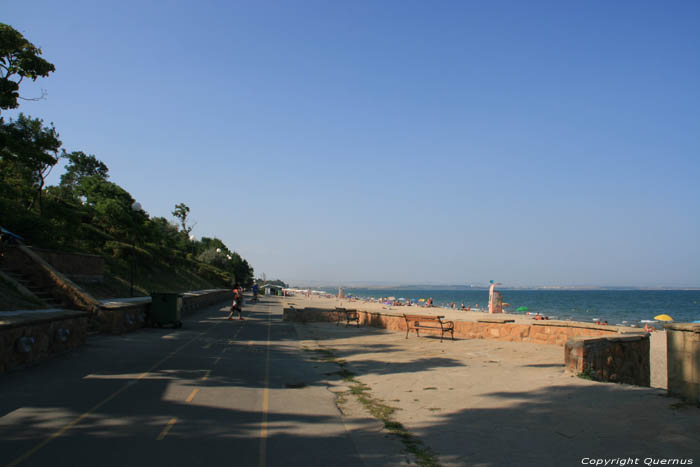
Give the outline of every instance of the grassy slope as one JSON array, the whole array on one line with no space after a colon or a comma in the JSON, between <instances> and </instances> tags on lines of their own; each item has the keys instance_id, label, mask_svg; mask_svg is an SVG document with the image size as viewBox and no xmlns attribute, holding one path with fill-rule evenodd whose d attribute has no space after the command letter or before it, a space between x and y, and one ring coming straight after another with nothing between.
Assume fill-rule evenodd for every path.
<instances>
[{"instance_id":1,"label":"grassy slope","mask_svg":"<svg viewBox=\"0 0 700 467\"><path fill-rule=\"evenodd\" d=\"M187 291L217 288L228 288L232 286L224 281L205 278L192 271L196 269L196 263L192 262L178 266L172 266L165 264L135 265L134 270L134 296L146 296L153 292L183 292ZM105 265L104 282L99 284L79 283L82 288L99 299L129 297L131 290L131 268L128 261L122 261L107 257Z\"/></svg>"},{"instance_id":2,"label":"grassy slope","mask_svg":"<svg viewBox=\"0 0 700 467\"><path fill-rule=\"evenodd\" d=\"M199 263L191 262L184 262L179 265L171 265L164 263L135 266L134 271L134 296L146 296L153 292L182 292L196 290L219 288L228 288L232 285L224 280L214 277L204 277L194 272L199 267ZM98 299L117 298L129 297L131 290L131 269L130 262L108 257L105 261L104 283L91 283L77 282L78 285ZM0 311L26 310L42 308L42 307L24 298L10 286L0 280Z\"/></svg>"}]
</instances>

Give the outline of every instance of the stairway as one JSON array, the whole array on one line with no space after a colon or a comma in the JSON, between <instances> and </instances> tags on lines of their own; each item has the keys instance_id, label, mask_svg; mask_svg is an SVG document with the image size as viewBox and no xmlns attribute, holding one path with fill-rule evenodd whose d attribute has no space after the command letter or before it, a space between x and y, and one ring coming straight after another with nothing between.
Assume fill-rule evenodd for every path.
<instances>
[{"instance_id":1,"label":"stairway","mask_svg":"<svg viewBox=\"0 0 700 467\"><path fill-rule=\"evenodd\" d=\"M34 284L30 278L19 270L9 269L4 265L0 270L16 282L20 284L32 293L37 298L45 304L47 308L63 308L67 305L63 301L53 296L50 287L41 287Z\"/></svg>"}]
</instances>

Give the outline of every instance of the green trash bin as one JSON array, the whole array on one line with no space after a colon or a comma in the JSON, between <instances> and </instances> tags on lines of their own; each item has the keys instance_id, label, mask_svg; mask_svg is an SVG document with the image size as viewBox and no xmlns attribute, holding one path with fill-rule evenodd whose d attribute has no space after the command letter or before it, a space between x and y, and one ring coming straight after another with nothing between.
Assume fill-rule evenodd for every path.
<instances>
[{"instance_id":1,"label":"green trash bin","mask_svg":"<svg viewBox=\"0 0 700 467\"><path fill-rule=\"evenodd\" d=\"M182 327L182 323L181 319L183 298L181 294L175 293L151 292L152 299L150 313L150 319L153 324L159 327L167 324L171 324L176 328Z\"/></svg>"}]
</instances>

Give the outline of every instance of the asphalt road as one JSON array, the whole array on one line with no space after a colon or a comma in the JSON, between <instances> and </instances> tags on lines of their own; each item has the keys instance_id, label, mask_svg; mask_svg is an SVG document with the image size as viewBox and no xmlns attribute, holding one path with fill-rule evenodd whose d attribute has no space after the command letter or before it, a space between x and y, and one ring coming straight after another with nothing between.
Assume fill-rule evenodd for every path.
<instances>
[{"instance_id":1,"label":"asphalt road","mask_svg":"<svg viewBox=\"0 0 700 467\"><path fill-rule=\"evenodd\" d=\"M187 318L182 329L145 329L121 336L94 336L81 348L34 367L0 375L0 464L11 465L94 466L123 465L239 465L243 466L310 465L362 465L362 459L323 381L322 365L316 364L300 346L293 325L283 322L280 301L270 300L245 307L244 321L226 319L227 314L218 310L223 304L200 311Z\"/></svg>"}]
</instances>

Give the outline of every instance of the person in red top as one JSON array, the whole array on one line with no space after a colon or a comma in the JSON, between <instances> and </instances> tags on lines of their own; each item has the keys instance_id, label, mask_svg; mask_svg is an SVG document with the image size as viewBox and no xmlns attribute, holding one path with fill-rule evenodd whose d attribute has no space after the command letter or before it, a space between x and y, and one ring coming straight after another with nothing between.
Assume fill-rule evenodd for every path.
<instances>
[{"instance_id":1,"label":"person in red top","mask_svg":"<svg viewBox=\"0 0 700 467\"><path fill-rule=\"evenodd\" d=\"M239 320L243 320L242 313L242 308L243 302L242 291L240 287L236 284L233 290L234 297L232 302L231 311L228 317L229 321L233 319L234 312L238 311L239 316Z\"/></svg>"}]
</instances>

